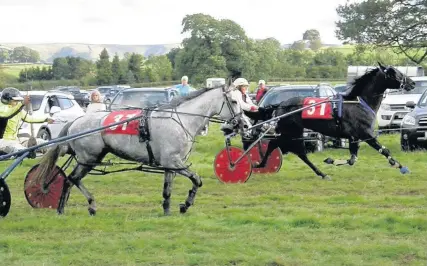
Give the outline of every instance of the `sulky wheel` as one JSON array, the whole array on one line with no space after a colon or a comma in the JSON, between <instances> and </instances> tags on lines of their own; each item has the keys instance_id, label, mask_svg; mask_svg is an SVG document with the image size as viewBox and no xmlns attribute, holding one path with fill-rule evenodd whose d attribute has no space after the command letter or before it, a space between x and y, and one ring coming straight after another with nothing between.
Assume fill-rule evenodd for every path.
<instances>
[{"instance_id":1,"label":"sulky wheel","mask_svg":"<svg viewBox=\"0 0 427 266\"><path fill-rule=\"evenodd\" d=\"M259 145L257 144L250 150L249 154L252 162L252 166L254 167L253 171L256 173L275 173L279 171L281 167L282 163L282 154L279 148L274 149L273 151L270 155L268 159L265 167L261 168L255 168L255 164L256 165L260 163L262 158L259 152ZM261 140L260 144L261 144L262 155L266 153L269 141L270 140Z\"/></svg>"},{"instance_id":2,"label":"sulky wheel","mask_svg":"<svg viewBox=\"0 0 427 266\"><path fill-rule=\"evenodd\" d=\"M11 204L11 195L8 187L4 179L0 179L0 217L6 217L9 212Z\"/></svg>"},{"instance_id":3,"label":"sulky wheel","mask_svg":"<svg viewBox=\"0 0 427 266\"><path fill-rule=\"evenodd\" d=\"M62 189L65 178L66 180L66 175L61 168L55 165L55 168L51 171L50 176L46 178L45 182L47 185L45 189L40 184L36 183L33 179L38 168L40 164L37 164L30 169L26 176L24 186L24 190L25 196L29 204L34 208L49 208L56 209L58 206L60 198L62 193Z\"/></svg>"},{"instance_id":4,"label":"sulky wheel","mask_svg":"<svg viewBox=\"0 0 427 266\"><path fill-rule=\"evenodd\" d=\"M215 158L214 163L214 167L215 173L217 177L221 182L226 183L242 183L246 182L249 178L252 172L252 167L251 162L247 154L235 165L231 167L228 153L232 162L236 161L244 152L244 150L240 148L232 146L228 146L228 152L226 147L218 153Z\"/></svg>"}]
</instances>

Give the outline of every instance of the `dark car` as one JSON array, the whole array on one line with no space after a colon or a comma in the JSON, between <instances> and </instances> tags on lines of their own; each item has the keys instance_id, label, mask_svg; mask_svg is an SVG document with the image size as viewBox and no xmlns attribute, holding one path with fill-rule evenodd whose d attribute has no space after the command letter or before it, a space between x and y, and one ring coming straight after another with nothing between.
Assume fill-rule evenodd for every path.
<instances>
[{"instance_id":1,"label":"dark car","mask_svg":"<svg viewBox=\"0 0 427 266\"><path fill-rule=\"evenodd\" d=\"M343 93L348 89L348 85L346 84L338 84L334 86L334 90L338 93Z\"/></svg>"},{"instance_id":2,"label":"dark car","mask_svg":"<svg viewBox=\"0 0 427 266\"><path fill-rule=\"evenodd\" d=\"M63 92L67 92L73 95L74 98L78 104L82 107L86 107L89 105L90 101L90 95L89 95L86 93L82 93L79 87L73 86L59 86L61 87L57 87L53 90L55 90Z\"/></svg>"},{"instance_id":3,"label":"dark car","mask_svg":"<svg viewBox=\"0 0 427 266\"><path fill-rule=\"evenodd\" d=\"M106 104L110 104L112 99L116 96L117 93L125 89L127 89L131 87L127 85L113 85L111 86L106 86L98 87L97 89L100 93L104 103Z\"/></svg>"},{"instance_id":4,"label":"dark car","mask_svg":"<svg viewBox=\"0 0 427 266\"><path fill-rule=\"evenodd\" d=\"M256 100L256 96L258 89L258 87L256 88L254 93L250 93L248 94L251 99L255 104L257 103ZM283 85L266 85L265 88L266 86L266 91L270 90L272 88L276 87L289 85L290 84L287 84ZM266 93L265 91L264 95L264 97Z\"/></svg>"},{"instance_id":5,"label":"dark car","mask_svg":"<svg viewBox=\"0 0 427 266\"><path fill-rule=\"evenodd\" d=\"M427 145L427 89L419 99L417 103L410 101L406 103L406 108L412 111L406 114L402 120L401 127L401 147L403 151L413 151L417 149L423 148L425 149Z\"/></svg>"},{"instance_id":6,"label":"dark car","mask_svg":"<svg viewBox=\"0 0 427 266\"><path fill-rule=\"evenodd\" d=\"M332 97L337 94L333 88L329 85L325 84L321 84L317 85L295 85L283 86L275 87L269 90L261 100L259 104L260 107L265 107L269 105L273 105L278 104L293 97L310 97L325 98ZM334 147L345 147L345 139L336 139L331 137L325 136L317 132L308 129L304 129L303 137L305 142L306 148L310 151L322 151L326 144L330 141L332 142Z\"/></svg>"},{"instance_id":7,"label":"dark car","mask_svg":"<svg viewBox=\"0 0 427 266\"><path fill-rule=\"evenodd\" d=\"M109 110L116 110L131 107L136 107L141 108L152 107L170 102L173 98L177 96L178 94L177 90L172 88L131 88L119 91L112 100L109 106Z\"/></svg>"}]
</instances>

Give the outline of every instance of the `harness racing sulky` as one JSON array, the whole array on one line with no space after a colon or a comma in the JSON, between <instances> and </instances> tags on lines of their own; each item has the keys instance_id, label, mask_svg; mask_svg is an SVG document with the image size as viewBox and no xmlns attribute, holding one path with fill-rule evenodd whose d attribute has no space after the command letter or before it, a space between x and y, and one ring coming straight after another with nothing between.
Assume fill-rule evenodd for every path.
<instances>
[{"instance_id":1,"label":"harness racing sulky","mask_svg":"<svg viewBox=\"0 0 427 266\"><path fill-rule=\"evenodd\" d=\"M202 185L202 180L200 176L189 169L190 165L185 165L191 152L196 137L209 121L216 122L227 122L237 126L241 110L237 101L233 99L228 85L212 88L203 88L193 92L186 96L176 98L167 104L144 109L133 107L112 111L101 111L88 114L66 124L57 138L42 144L12 153L0 157L0 161L12 158L17 158L0 176L0 217L5 217L9 213L11 202L11 196L6 181L7 176L31 153L41 148L51 147L38 164L33 166L26 176L24 192L28 203L34 208L55 208L58 214L63 214L72 186L75 185L87 199L89 215L96 215L96 208L95 199L82 183L82 178L89 174L107 174L124 171L138 171L164 174L163 196L164 200L162 204L165 216L170 214L170 201L173 180L177 173L191 179L192 186L184 203L180 204L180 212L185 213L194 202L197 191ZM138 165L133 168L127 168L108 172L94 168L98 166L112 165L112 163L103 163L104 157L110 153ZM62 166L56 165L58 158L69 154L68 158ZM68 177L64 171L75 161L75 166Z\"/></svg>"},{"instance_id":2,"label":"harness racing sulky","mask_svg":"<svg viewBox=\"0 0 427 266\"><path fill-rule=\"evenodd\" d=\"M307 97L295 97L266 109L252 120L260 121L246 130L254 130L258 132L249 142L250 146L244 145L244 149L231 145L231 138L237 135L235 132L228 134L225 141L225 148L218 153L214 162L215 173L218 179L225 183L242 183L248 180L253 170L266 173L279 171L282 163L282 154L290 152L295 154L319 176L323 179L330 180L329 176L321 171L308 159L303 138L303 128L309 129L327 136L349 139L350 160L335 160L331 158L324 159L325 163L338 166L345 165L354 165L357 159L360 142L365 142L381 154L386 157L390 165L399 169L402 174L407 174L410 170L392 157L390 151L378 142L375 130L376 114L381 104L386 89L397 89L409 91L415 89L415 82L392 66L385 67L380 62L378 67L371 70L353 81L346 93L327 99Z\"/></svg>"}]
</instances>

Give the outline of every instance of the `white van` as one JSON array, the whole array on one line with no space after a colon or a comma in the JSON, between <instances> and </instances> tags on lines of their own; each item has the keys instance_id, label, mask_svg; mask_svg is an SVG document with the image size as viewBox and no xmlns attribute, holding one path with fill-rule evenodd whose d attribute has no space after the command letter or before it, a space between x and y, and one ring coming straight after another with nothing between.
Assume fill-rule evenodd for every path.
<instances>
[{"instance_id":1,"label":"white van","mask_svg":"<svg viewBox=\"0 0 427 266\"><path fill-rule=\"evenodd\" d=\"M406 101L412 101L417 103L421 96L427 88L427 76L423 76L419 77L410 77L415 83L415 89L408 91L403 91L399 90L391 91L385 95L380 107L377 113L377 119L378 125L380 129L387 128L393 128L400 127L402 120L405 115L411 111L410 109L406 107Z\"/></svg>"}]
</instances>

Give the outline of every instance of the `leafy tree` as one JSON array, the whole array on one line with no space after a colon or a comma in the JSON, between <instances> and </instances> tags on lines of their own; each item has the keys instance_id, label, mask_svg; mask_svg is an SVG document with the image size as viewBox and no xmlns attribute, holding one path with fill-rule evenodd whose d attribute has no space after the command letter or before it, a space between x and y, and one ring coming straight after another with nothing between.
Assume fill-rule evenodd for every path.
<instances>
[{"instance_id":1,"label":"leafy tree","mask_svg":"<svg viewBox=\"0 0 427 266\"><path fill-rule=\"evenodd\" d=\"M123 68L120 62L119 56L116 53L113 59L112 64L112 79L114 84L124 84L125 78L125 73Z\"/></svg>"},{"instance_id":2,"label":"leafy tree","mask_svg":"<svg viewBox=\"0 0 427 266\"><path fill-rule=\"evenodd\" d=\"M304 50L306 48L306 44L305 41L301 40L300 41L296 41L293 43L292 44L290 48L296 50Z\"/></svg>"},{"instance_id":3,"label":"leafy tree","mask_svg":"<svg viewBox=\"0 0 427 266\"><path fill-rule=\"evenodd\" d=\"M126 75L126 80L128 84L135 84L136 82L134 73L130 70L129 69Z\"/></svg>"},{"instance_id":4,"label":"leafy tree","mask_svg":"<svg viewBox=\"0 0 427 266\"><path fill-rule=\"evenodd\" d=\"M322 46L321 40L319 39L314 39L316 40L311 40L309 46L310 49L314 51L315 51L319 50Z\"/></svg>"},{"instance_id":5,"label":"leafy tree","mask_svg":"<svg viewBox=\"0 0 427 266\"><path fill-rule=\"evenodd\" d=\"M53 72L53 78L58 80L61 79L70 79L70 68L68 64L68 62L66 58L55 58L53 62L52 68Z\"/></svg>"},{"instance_id":6,"label":"leafy tree","mask_svg":"<svg viewBox=\"0 0 427 266\"><path fill-rule=\"evenodd\" d=\"M3 49L0 48L0 63L3 63L9 60L10 54L9 50Z\"/></svg>"},{"instance_id":7,"label":"leafy tree","mask_svg":"<svg viewBox=\"0 0 427 266\"><path fill-rule=\"evenodd\" d=\"M132 53L129 58L128 63L128 70L132 72L130 73L133 73L134 79L136 82L142 82L142 73L141 66L142 68L142 63L144 59L143 55L134 53ZM129 80L127 81L130 82ZM129 78L129 74L128 77Z\"/></svg>"},{"instance_id":8,"label":"leafy tree","mask_svg":"<svg viewBox=\"0 0 427 266\"><path fill-rule=\"evenodd\" d=\"M153 82L171 80L172 76L172 65L167 56L166 55L162 55L160 56L150 56L144 63L144 71L143 69L144 76L143 74L145 80L145 76L151 82Z\"/></svg>"},{"instance_id":9,"label":"leafy tree","mask_svg":"<svg viewBox=\"0 0 427 266\"><path fill-rule=\"evenodd\" d=\"M342 40L349 43L353 42L367 44L371 44L378 46L393 47L397 52L402 53L412 61L418 64L422 62L427 56L427 18L427 0L385 0L381 1L373 0L366 0L366 1L354 3L348 3L338 6L337 12L341 19L336 24L337 28L336 33L337 37Z\"/></svg>"},{"instance_id":10,"label":"leafy tree","mask_svg":"<svg viewBox=\"0 0 427 266\"><path fill-rule=\"evenodd\" d=\"M99 60L97 62L97 72L96 77L98 86L99 85L107 85L112 83L112 72L111 63L109 60L109 55L106 49L104 48L100 54Z\"/></svg>"},{"instance_id":11,"label":"leafy tree","mask_svg":"<svg viewBox=\"0 0 427 266\"><path fill-rule=\"evenodd\" d=\"M35 63L40 61L40 57L38 52L27 47L23 46L19 47L16 47L14 48L12 53L10 56L11 60L15 62L19 62L23 63L24 62L28 62Z\"/></svg>"},{"instance_id":12,"label":"leafy tree","mask_svg":"<svg viewBox=\"0 0 427 266\"><path fill-rule=\"evenodd\" d=\"M316 40L320 40L320 34L318 30L314 29L308 29L310 30L306 30L303 34L303 40L313 41Z\"/></svg>"}]
</instances>

